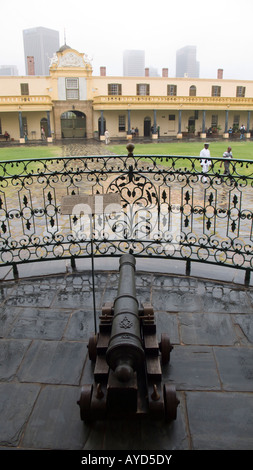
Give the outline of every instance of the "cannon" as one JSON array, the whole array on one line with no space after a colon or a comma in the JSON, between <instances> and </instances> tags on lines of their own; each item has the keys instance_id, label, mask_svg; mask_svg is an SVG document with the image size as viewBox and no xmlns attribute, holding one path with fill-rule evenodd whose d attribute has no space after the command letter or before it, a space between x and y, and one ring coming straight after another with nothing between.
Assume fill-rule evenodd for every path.
<instances>
[{"instance_id":1,"label":"cannon","mask_svg":"<svg viewBox=\"0 0 253 470\"><path fill-rule=\"evenodd\" d=\"M158 344L154 312L152 305L139 303L136 297L135 274L135 257L129 253L120 257L119 279L117 295L113 303L106 303L102 308L98 333L90 337L88 344L88 355L93 367L94 382L82 385L80 398L78 402L81 420L87 422L109 418L127 417L128 419L148 415L152 418L161 419L168 421L175 420L177 416L177 409L179 402L174 384L162 382L162 367L170 361L170 354L173 348L167 334L163 333Z\"/></svg>"}]
</instances>

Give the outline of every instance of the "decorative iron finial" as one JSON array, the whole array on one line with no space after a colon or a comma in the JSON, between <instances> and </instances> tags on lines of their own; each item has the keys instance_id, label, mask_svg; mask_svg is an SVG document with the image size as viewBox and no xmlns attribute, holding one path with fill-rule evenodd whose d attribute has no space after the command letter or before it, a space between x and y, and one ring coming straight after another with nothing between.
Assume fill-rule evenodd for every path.
<instances>
[{"instance_id":1,"label":"decorative iron finial","mask_svg":"<svg viewBox=\"0 0 253 470\"><path fill-rule=\"evenodd\" d=\"M128 151L128 156L131 157L133 156L133 151L135 147L132 143L129 143L126 147Z\"/></svg>"}]
</instances>

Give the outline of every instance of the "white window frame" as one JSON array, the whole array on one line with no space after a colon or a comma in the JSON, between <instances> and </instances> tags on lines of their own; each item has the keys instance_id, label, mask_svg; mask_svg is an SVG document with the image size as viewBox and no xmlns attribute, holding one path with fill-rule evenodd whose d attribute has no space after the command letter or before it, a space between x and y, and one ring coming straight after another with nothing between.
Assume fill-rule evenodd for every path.
<instances>
[{"instance_id":1,"label":"white window frame","mask_svg":"<svg viewBox=\"0 0 253 470\"><path fill-rule=\"evenodd\" d=\"M66 91L66 99L69 100L78 100L79 98L79 79L77 78L67 78L65 79Z\"/></svg>"},{"instance_id":2,"label":"white window frame","mask_svg":"<svg viewBox=\"0 0 253 470\"><path fill-rule=\"evenodd\" d=\"M177 85L172 84L168 84L170 85L167 85L167 96L177 96Z\"/></svg>"},{"instance_id":3,"label":"white window frame","mask_svg":"<svg viewBox=\"0 0 253 470\"><path fill-rule=\"evenodd\" d=\"M126 129L126 116L124 115L119 115L118 118L118 128L119 132L124 132Z\"/></svg>"},{"instance_id":4,"label":"white window frame","mask_svg":"<svg viewBox=\"0 0 253 470\"><path fill-rule=\"evenodd\" d=\"M115 95L115 96L123 94L122 93L121 88L121 84L117 83L112 83L108 84L108 95Z\"/></svg>"}]
</instances>

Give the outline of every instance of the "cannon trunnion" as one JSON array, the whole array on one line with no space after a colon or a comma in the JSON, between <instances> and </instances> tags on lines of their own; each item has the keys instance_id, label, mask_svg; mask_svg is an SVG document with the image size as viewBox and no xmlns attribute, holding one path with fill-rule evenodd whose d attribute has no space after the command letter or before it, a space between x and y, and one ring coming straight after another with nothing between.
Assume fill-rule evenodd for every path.
<instances>
[{"instance_id":1,"label":"cannon trunnion","mask_svg":"<svg viewBox=\"0 0 253 470\"><path fill-rule=\"evenodd\" d=\"M148 304L139 305L136 296L135 277L135 257L127 254L120 257L120 273L117 296L114 302L105 304L100 317L99 332L89 339L88 348L89 358L94 365L94 380L92 384L86 384L82 386L79 402L81 420L86 421L122 417L132 418L146 415L158 419L163 418L167 421L176 419L179 400L177 399L175 385L162 382L162 366L168 363L170 359L170 353L173 348L167 334L162 334L160 343L158 344L156 333L156 327L153 308Z\"/></svg>"}]
</instances>

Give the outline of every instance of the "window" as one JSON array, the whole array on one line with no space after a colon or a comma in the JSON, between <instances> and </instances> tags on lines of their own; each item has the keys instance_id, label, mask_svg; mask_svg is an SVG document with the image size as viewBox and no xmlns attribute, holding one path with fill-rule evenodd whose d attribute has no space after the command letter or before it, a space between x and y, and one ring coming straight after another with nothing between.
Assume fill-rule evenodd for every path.
<instances>
[{"instance_id":1,"label":"window","mask_svg":"<svg viewBox=\"0 0 253 470\"><path fill-rule=\"evenodd\" d=\"M193 86L190 86L189 92L189 96L196 96L196 86L192 85Z\"/></svg>"},{"instance_id":2,"label":"window","mask_svg":"<svg viewBox=\"0 0 253 470\"><path fill-rule=\"evenodd\" d=\"M241 86L237 86L236 91L236 97L245 97L245 95L246 87Z\"/></svg>"},{"instance_id":3,"label":"window","mask_svg":"<svg viewBox=\"0 0 253 470\"><path fill-rule=\"evenodd\" d=\"M169 121L175 121L175 115L169 115Z\"/></svg>"},{"instance_id":4,"label":"window","mask_svg":"<svg viewBox=\"0 0 253 470\"><path fill-rule=\"evenodd\" d=\"M235 129L239 128L240 119L240 115L234 115L233 124L233 128L235 128Z\"/></svg>"},{"instance_id":5,"label":"window","mask_svg":"<svg viewBox=\"0 0 253 470\"><path fill-rule=\"evenodd\" d=\"M221 95L221 87L219 86L212 86L212 96L215 97L220 97Z\"/></svg>"},{"instance_id":6,"label":"window","mask_svg":"<svg viewBox=\"0 0 253 470\"><path fill-rule=\"evenodd\" d=\"M66 99L75 100L75 99L79 99L79 82L78 78L66 78Z\"/></svg>"},{"instance_id":7,"label":"window","mask_svg":"<svg viewBox=\"0 0 253 470\"><path fill-rule=\"evenodd\" d=\"M167 95L170 96L176 96L177 94L177 86L175 85L168 85L167 88Z\"/></svg>"},{"instance_id":8,"label":"window","mask_svg":"<svg viewBox=\"0 0 253 470\"><path fill-rule=\"evenodd\" d=\"M118 120L119 128L119 132L121 132L125 131L126 128L125 123L125 117L124 115L120 115Z\"/></svg>"},{"instance_id":9,"label":"window","mask_svg":"<svg viewBox=\"0 0 253 470\"><path fill-rule=\"evenodd\" d=\"M28 83L21 83L20 85L21 91L21 95L27 95L25 96L29 95L29 87Z\"/></svg>"},{"instance_id":10,"label":"window","mask_svg":"<svg viewBox=\"0 0 253 470\"><path fill-rule=\"evenodd\" d=\"M150 88L149 84L137 84L137 95L146 96L148 96L150 92Z\"/></svg>"},{"instance_id":11,"label":"window","mask_svg":"<svg viewBox=\"0 0 253 470\"><path fill-rule=\"evenodd\" d=\"M211 123L211 127L213 128L217 128L218 126L218 115L212 115Z\"/></svg>"},{"instance_id":12,"label":"window","mask_svg":"<svg viewBox=\"0 0 253 470\"><path fill-rule=\"evenodd\" d=\"M121 84L113 83L112 84L108 84L108 95L121 95L122 93L122 88Z\"/></svg>"},{"instance_id":13,"label":"window","mask_svg":"<svg viewBox=\"0 0 253 470\"><path fill-rule=\"evenodd\" d=\"M27 117L23 116L22 117L22 124L24 135L28 135L28 130L27 121Z\"/></svg>"}]
</instances>

